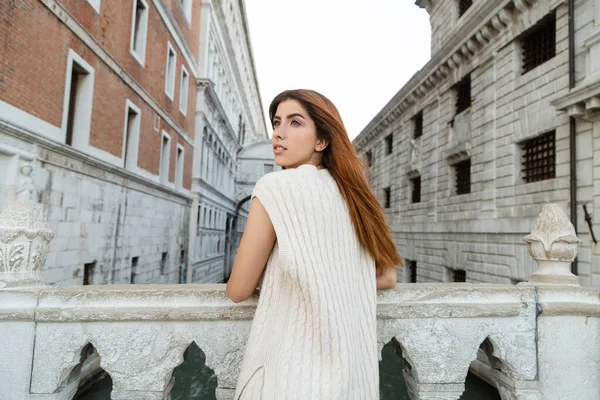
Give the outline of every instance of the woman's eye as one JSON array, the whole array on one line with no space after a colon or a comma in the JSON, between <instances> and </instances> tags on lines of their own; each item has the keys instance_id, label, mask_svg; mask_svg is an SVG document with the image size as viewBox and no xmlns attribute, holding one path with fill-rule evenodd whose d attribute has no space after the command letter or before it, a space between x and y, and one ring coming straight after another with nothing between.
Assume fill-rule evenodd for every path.
<instances>
[{"instance_id":1,"label":"woman's eye","mask_svg":"<svg viewBox=\"0 0 600 400\"><path fill-rule=\"evenodd\" d=\"M279 121L275 121L272 123L273 127L274 127L279 125Z\"/></svg>"},{"instance_id":2,"label":"woman's eye","mask_svg":"<svg viewBox=\"0 0 600 400\"><path fill-rule=\"evenodd\" d=\"M298 121L294 120L292 120L291 124L297 126L301 125L300 124Z\"/></svg>"}]
</instances>

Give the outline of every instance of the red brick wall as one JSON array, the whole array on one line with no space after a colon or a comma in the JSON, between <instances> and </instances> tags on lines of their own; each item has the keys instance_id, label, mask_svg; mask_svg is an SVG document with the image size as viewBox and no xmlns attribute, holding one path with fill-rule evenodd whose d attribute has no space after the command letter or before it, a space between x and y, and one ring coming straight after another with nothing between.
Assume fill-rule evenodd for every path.
<instances>
[{"instance_id":1,"label":"red brick wall","mask_svg":"<svg viewBox=\"0 0 600 400\"><path fill-rule=\"evenodd\" d=\"M71 48L94 68L95 76L90 141L91 145L116 156L122 156L125 115L125 100L128 99L141 109L141 124L139 158L138 166L157 175L159 170L160 138L163 129L171 135L172 151L170 181L174 179L176 142L185 142L162 120L158 133L154 129L155 112L139 97L99 58L38 0L21 0L17 1L0 1L0 100L8 103L56 126L61 127L68 52ZM145 67L141 66L130 53L130 41L133 0L102 0L99 14L84 0L63 0L62 4L129 75L133 77L154 100L194 140L194 109L196 93L191 69L185 60L154 5L152 0L148 0L149 11ZM177 64L174 100L170 100L165 93L165 77L167 46L169 40L177 53ZM179 89L182 63L190 73L187 117L179 111ZM192 41L193 33L198 31L199 3L194 1L194 10L191 30L184 22L180 27L186 37L190 38L189 47L197 52L198 33ZM183 186L190 188L191 172L192 148L186 143L185 157L186 169ZM175 18L185 18L177 4L173 4Z\"/></svg>"}]
</instances>

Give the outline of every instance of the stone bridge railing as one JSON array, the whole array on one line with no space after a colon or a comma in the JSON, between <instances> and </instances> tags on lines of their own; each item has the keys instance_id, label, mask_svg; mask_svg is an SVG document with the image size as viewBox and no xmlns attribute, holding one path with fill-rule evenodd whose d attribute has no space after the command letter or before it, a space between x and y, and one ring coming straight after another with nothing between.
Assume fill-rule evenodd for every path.
<instances>
[{"instance_id":1,"label":"stone bridge railing","mask_svg":"<svg viewBox=\"0 0 600 400\"><path fill-rule=\"evenodd\" d=\"M226 297L223 285L122 285L71 287L45 287L39 276L48 242L53 239L36 207L21 205L0 217L0 288L0 345L0 399L71 399L78 387L81 352L91 342L100 357L101 366L113 380L112 399L148 400L169 398L173 369L183 361L183 353L193 341L205 352L207 364L218 376L217 398L231 400L257 298L235 305ZM505 399L600 400L600 302L598 290L581 288L568 270L580 244L567 218L558 206L545 206L526 242L539 267L528 283L515 286L468 284L420 284L400 285L394 290L380 291L378 299L378 339L380 348L394 338L400 343L405 360L403 373L413 399L459 399L469 367L481 349L485 352L489 366L487 373Z\"/></svg>"}]
</instances>

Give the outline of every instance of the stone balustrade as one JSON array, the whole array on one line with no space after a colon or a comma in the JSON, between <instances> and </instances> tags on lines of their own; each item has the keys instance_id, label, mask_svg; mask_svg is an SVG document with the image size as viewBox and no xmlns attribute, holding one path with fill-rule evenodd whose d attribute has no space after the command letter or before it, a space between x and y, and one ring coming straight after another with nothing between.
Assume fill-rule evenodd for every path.
<instances>
[{"instance_id":1,"label":"stone balustrade","mask_svg":"<svg viewBox=\"0 0 600 400\"><path fill-rule=\"evenodd\" d=\"M539 267L529 281L515 286L471 284L399 284L395 290L380 291L378 295L378 340L380 348L394 338L399 342L405 362L403 374L413 399L458 399L464 390L464 381L470 366L480 351L486 352L488 377L497 387L504 400L579 399L600 399L600 302L598 290L580 287L568 267L576 255L579 242L569 221L558 206L548 205L543 209L530 234L524 238ZM28 275L27 269L39 271L39 264L25 256L15 271L14 245L28 246L13 232L23 231L3 222L15 218L0 218L0 283L5 282L0 298L0 399L71 399L77 390L82 349L90 342L97 350L102 368L111 376L113 382L112 399L168 399L174 370L183 360L184 351L194 341L206 354L206 364L218 377L217 399L232 399L257 298L234 305L226 296L224 285L120 285L69 287L49 287ZM35 229L47 229L39 224L28 230L33 239ZM24 206L36 209L35 205L19 205L22 215Z\"/></svg>"}]
</instances>

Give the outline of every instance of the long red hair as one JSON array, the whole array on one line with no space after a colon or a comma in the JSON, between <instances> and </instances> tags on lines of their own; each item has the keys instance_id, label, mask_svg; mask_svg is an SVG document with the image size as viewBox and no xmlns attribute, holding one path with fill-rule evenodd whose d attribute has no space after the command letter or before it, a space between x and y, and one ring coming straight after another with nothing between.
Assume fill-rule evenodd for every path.
<instances>
[{"instance_id":1,"label":"long red hair","mask_svg":"<svg viewBox=\"0 0 600 400\"><path fill-rule=\"evenodd\" d=\"M335 180L348 208L354 226L361 244L374 258L378 276L387 270L404 264L396 249L382 208L371 189L365 177L366 165L358 155L349 138L337 108L329 99L317 92L310 90L299 89L285 91L276 96L269 106L269 117L272 123L279 104L284 101L292 99L298 101L306 110L315 123L317 137L329 143L323 152L323 166L328 169L330 173Z\"/></svg>"}]
</instances>

